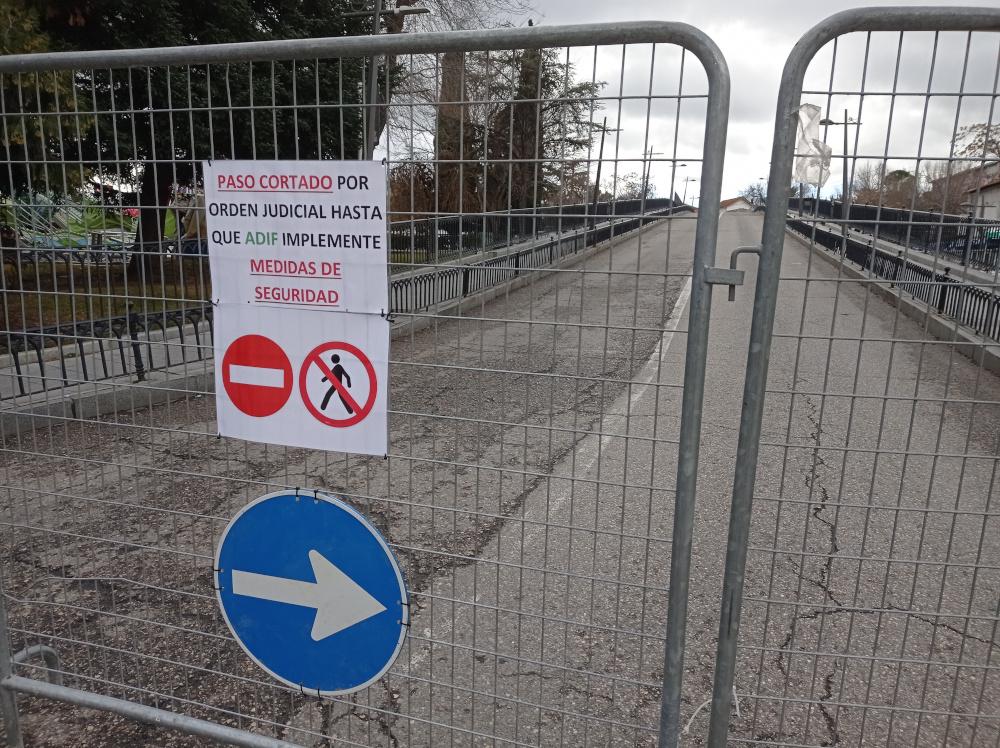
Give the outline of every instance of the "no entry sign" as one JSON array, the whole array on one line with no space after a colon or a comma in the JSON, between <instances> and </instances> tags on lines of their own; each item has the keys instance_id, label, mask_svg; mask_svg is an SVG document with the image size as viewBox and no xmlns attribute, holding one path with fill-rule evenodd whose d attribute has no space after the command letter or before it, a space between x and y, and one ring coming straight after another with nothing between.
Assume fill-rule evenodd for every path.
<instances>
[{"instance_id":1,"label":"no entry sign","mask_svg":"<svg viewBox=\"0 0 1000 748\"><path fill-rule=\"evenodd\" d=\"M381 163L357 161L218 161L204 165L206 216L213 290L217 417L220 435L299 447L383 455L387 453L388 323L385 169Z\"/></svg>"},{"instance_id":2,"label":"no entry sign","mask_svg":"<svg viewBox=\"0 0 1000 748\"><path fill-rule=\"evenodd\" d=\"M224 354L222 365L222 375L225 391L234 406L244 414L254 417L265 417L274 414L286 404L291 393L293 380L292 368L287 356L278 344L264 336L252 334L239 337L229 345Z\"/></svg>"}]
</instances>

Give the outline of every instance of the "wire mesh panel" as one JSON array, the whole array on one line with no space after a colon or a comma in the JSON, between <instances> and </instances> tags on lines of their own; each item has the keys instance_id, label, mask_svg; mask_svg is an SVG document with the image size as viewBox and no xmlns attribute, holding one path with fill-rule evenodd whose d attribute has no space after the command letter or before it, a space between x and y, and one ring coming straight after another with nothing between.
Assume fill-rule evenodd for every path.
<instances>
[{"instance_id":1,"label":"wire mesh panel","mask_svg":"<svg viewBox=\"0 0 1000 748\"><path fill-rule=\"evenodd\" d=\"M727 93L724 66L710 42L692 30L663 23L300 42L10 59L0 62L6 188L4 254L2 571L11 648L52 646L66 685L309 745L648 744L658 730L681 409L688 306L700 308L706 289L692 280L714 253L714 210L697 217L676 195L683 176L701 178L702 200L718 203ZM366 152L369 116L389 175L390 295L392 306L390 453L383 459L271 446L217 437L212 391L211 283L204 254L213 219L205 215L200 170L203 159L353 159ZM410 631L401 655L385 679L349 698L323 699L270 681L233 642L217 609L211 578L215 544L224 525L248 500L279 489L328 491L343 497L380 527L400 560L411 593ZM41 746L83 720L67 707L21 696L22 728ZM110 716L87 716L87 734L111 744L158 742L151 729ZM379 103L366 103L368 56L377 55ZM14 673L42 679L43 662L30 659Z\"/></svg>"},{"instance_id":2,"label":"wire mesh panel","mask_svg":"<svg viewBox=\"0 0 1000 748\"><path fill-rule=\"evenodd\" d=\"M889 10L838 15L806 36L790 59L783 79L751 351L758 339L771 361L751 355L741 444L759 438L755 487L752 459L738 468L720 651L720 678L734 678L742 714L730 718L726 682L717 682L712 744L847 745L997 745L1000 740L1000 491L996 482L1000 441L1000 341L994 324L998 284L997 265L972 260L970 248L985 249L985 228L994 218L998 167L1000 12ZM725 616L739 615L739 553L746 555L741 632L735 661L729 660L736 637Z\"/></svg>"}]
</instances>

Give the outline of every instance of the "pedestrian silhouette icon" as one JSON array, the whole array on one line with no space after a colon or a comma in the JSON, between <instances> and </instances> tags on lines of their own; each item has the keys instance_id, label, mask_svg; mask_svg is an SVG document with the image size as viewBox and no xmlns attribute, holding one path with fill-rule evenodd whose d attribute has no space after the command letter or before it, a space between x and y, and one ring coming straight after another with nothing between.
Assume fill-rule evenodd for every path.
<instances>
[{"instance_id":1,"label":"pedestrian silhouette icon","mask_svg":"<svg viewBox=\"0 0 1000 748\"><path fill-rule=\"evenodd\" d=\"M340 355L334 354L331 358L333 377L342 385L346 379L346 387L351 388L351 378L340 362ZM331 385L324 397L320 407L321 410L325 411L333 394L336 392L345 409L349 415L353 415L354 411L337 386L331 380ZM330 381L328 377L324 376L321 381L325 382Z\"/></svg>"},{"instance_id":2,"label":"pedestrian silhouette icon","mask_svg":"<svg viewBox=\"0 0 1000 748\"><path fill-rule=\"evenodd\" d=\"M315 347L306 357L301 367L299 377L299 389L304 404L309 413L321 423L337 428L347 428L365 420L372 411L378 390L375 368L364 351L349 343L341 341L331 341ZM339 404L334 396L335 391L339 399Z\"/></svg>"}]
</instances>

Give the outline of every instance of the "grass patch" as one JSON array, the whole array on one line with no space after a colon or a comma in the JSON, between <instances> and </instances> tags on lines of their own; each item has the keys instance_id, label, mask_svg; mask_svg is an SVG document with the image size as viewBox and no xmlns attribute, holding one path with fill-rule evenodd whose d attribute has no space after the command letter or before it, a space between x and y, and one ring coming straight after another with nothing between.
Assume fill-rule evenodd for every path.
<instances>
[{"instance_id":1,"label":"grass patch","mask_svg":"<svg viewBox=\"0 0 1000 748\"><path fill-rule=\"evenodd\" d=\"M90 320L122 316L131 311L138 313L155 313L200 306L208 301L211 291L207 259L201 258L164 258L162 271L156 267L152 277L142 278L121 262L96 265L44 260L36 264L22 263L19 274L9 262L4 265L6 289L2 301L2 326L7 332L20 332L37 328L86 322Z\"/></svg>"}]
</instances>

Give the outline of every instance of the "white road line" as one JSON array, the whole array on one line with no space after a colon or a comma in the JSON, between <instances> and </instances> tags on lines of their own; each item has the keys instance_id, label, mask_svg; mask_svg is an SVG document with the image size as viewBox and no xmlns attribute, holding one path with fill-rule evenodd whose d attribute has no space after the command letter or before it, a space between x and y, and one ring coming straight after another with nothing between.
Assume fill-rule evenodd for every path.
<instances>
[{"instance_id":1,"label":"white road line","mask_svg":"<svg viewBox=\"0 0 1000 748\"><path fill-rule=\"evenodd\" d=\"M628 419L636 410L642 399L650 392L655 390L653 384L662 371L662 360L672 343L681 318L690 298L693 280L689 277L678 295L662 336L633 382L626 403L624 395L617 398L608 408L599 425L600 439L589 436L582 438L576 451L576 466L572 478L560 480L560 484L587 477L612 439L620 438L626 431ZM547 506L548 514L560 512L572 494L564 488L554 492ZM525 534L524 545L528 546L538 534L546 530L545 526L536 524Z\"/></svg>"},{"instance_id":2,"label":"white road line","mask_svg":"<svg viewBox=\"0 0 1000 748\"><path fill-rule=\"evenodd\" d=\"M229 380L233 383L265 387L284 388L285 371L281 369L231 364L228 367Z\"/></svg>"},{"instance_id":3,"label":"white road line","mask_svg":"<svg viewBox=\"0 0 1000 748\"><path fill-rule=\"evenodd\" d=\"M559 483L565 485L573 480L587 476L612 438L622 438L614 435L624 433L627 417L633 413L646 394L656 389L653 385L662 371L662 361L673 341L682 316L689 301L692 289L692 280L689 276L677 297L663 334L635 379L626 401L625 392L617 398L602 418L599 430L602 437L587 436L582 439L576 451L576 469L572 478L559 478ZM421 642L420 649L414 652L412 646L407 664L409 673L414 673L427 658L432 645ZM554 491L546 507L549 514L559 513L571 496L569 487ZM534 524L524 535L522 545L527 548L538 535L548 529L543 525ZM441 640L447 637L451 626L450 622L443 626L439 624L436 639ZM624 407L625 413L615 412ZM430 632L424 632L428 639ZM567 457L564 462L573 458Z\"/></svg>"},{"instance_id":4,"label":"white road line","mask_svg":"<svg viewBox=\"0 0 1000 748\"><path fill-rule=\"evenodd\" d=\"M612 438L616 438L614 430L606 427L605 421L612 417L622 420L633 413L640 402L652 388L651 386L662 371L662 359L669 349L684 311L689 301L692 289L692 278L688 277L675 302L661 338L635 379L639 384L632 384L626 415L606 415L602 420L600 430L602 434L598 447L589 449L590 454L582 472L588 473L605 447ZM619 433L625 433L623 423Z\"/></svg>"}]
</instances>

